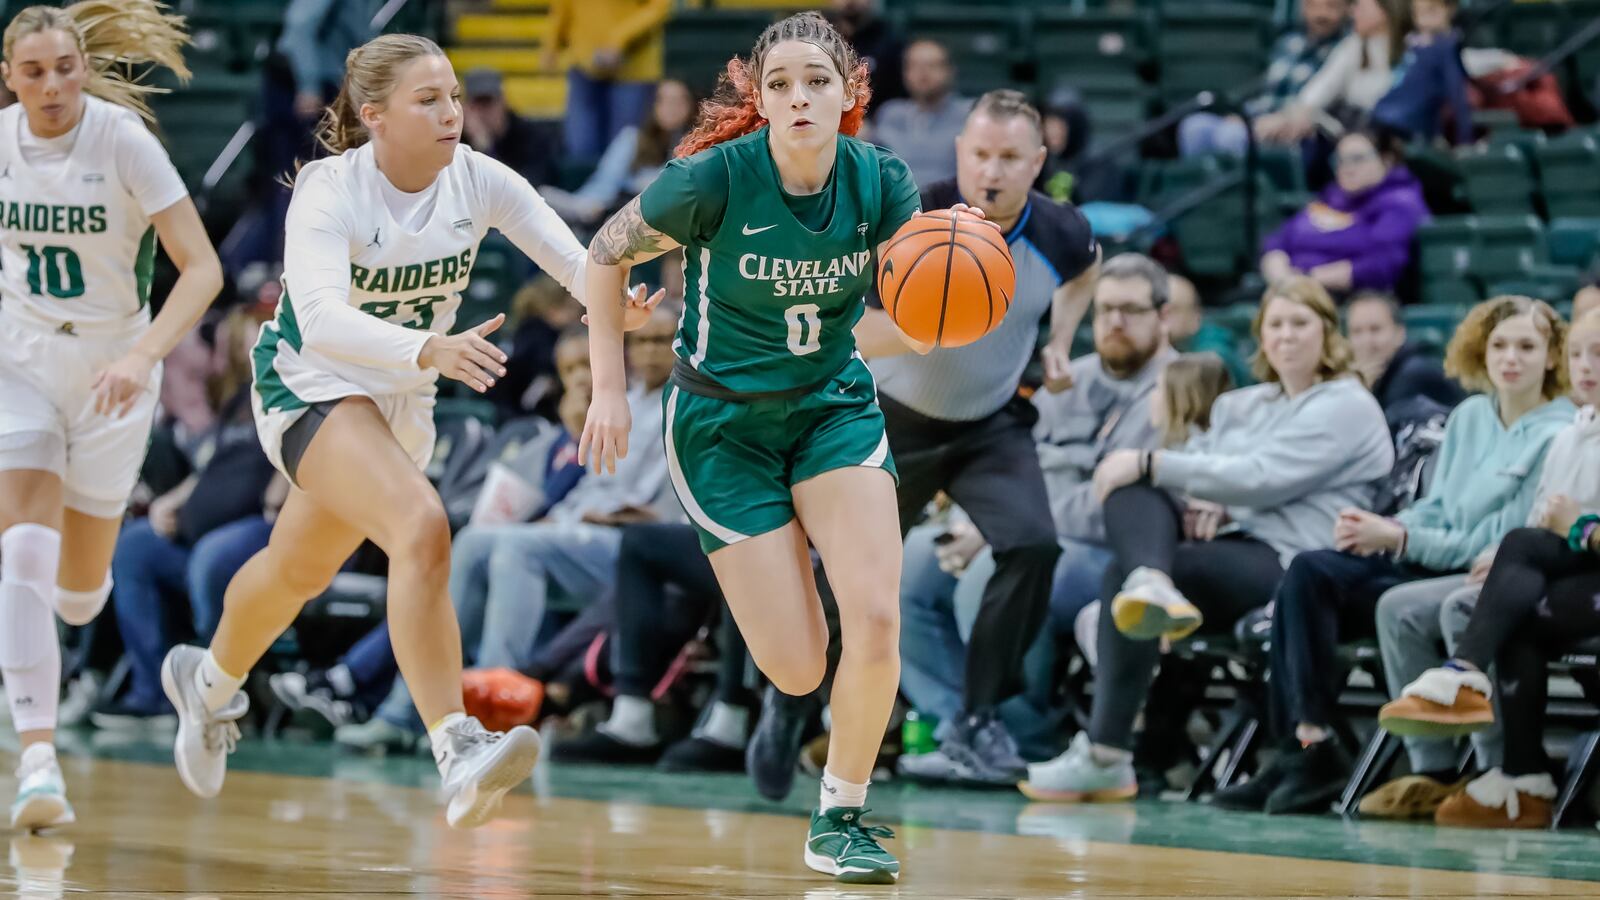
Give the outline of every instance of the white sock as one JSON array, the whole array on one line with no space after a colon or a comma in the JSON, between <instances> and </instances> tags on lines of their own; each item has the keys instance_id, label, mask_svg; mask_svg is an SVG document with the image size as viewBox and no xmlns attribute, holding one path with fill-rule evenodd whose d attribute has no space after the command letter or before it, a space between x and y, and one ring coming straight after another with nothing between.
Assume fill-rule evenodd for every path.
<instances>
[{"instance_id":1,"label":"white sock","mask_svg":"<svg viewBox=\"0 0 1600 900\"><path fill-rule=\"evenodd\" d=\"M325 674L330 685L339 697L352 697L356 692L356 686L353 674L344 663L340 663L328 669Z\"/></svg>"},{"instance_id":2,"label":"white sock","mask_svg":"<svg viewBox=\"0 0 1600 900\"><path fill-rule=\"evenodd\" d=\"M196 669L195 684L201 695L207 711L214 712L224 707L242 687L247 676L235 676L225 671L217 662L211 650L208 648Z\"/></svg>"},{"instance_id":3,"label":"white sock","mask_svg":"<svg viewBox=\"0 0 1600 900\"><path fill-rule=\"evenodd\" d=\"M448 730L451 726L468 718L463 713L456 712L448 714L429 728L428 733L432 751L436 764L442 776L446 775L452 758L450 752L450 744Z\"/></svg>"},{"instance_id":4,"label":"white sock","mask_svg":"<svg viewBox=\"0 0 1600 900\"><path fill-rule=\"evenodd\" d=\"M646 697L619 695L615 700L610 716L598 728L603 734L622 742L637 746L649 746L660 742L655 727L653 703Z\"/></svg>"},{"instance_id":5,"label":"white sock","mask_svg":"<svg viewBox=\"0 0 1600 900\"><path fill-rule=\"evenodd\" d=\"M712 706L702 724L695 732L696 736L730 748L741 748L746 744L747 733L748 711L743 707L716 700Z\"/></svg>"},{"instance_id":6,"label":"white sock","mask_svg":"<svg viewBox=\"0 0 1600 900\"><path fill-rule=\"evenodd\" d=\"M57 722L61 669L61 655L53 600L60 557L61 539L59 532L41 525L24 523L7 529L0 537L0 665L15 728L19 733L55 729Z\"/></svg>"},{"instance_id":7,"label":"white sock","mask_svg":"<svg viewBox=\"0 0 1600 900\"><path fill-rule=\"evenodd\" d=\"M20 778L25 777L33 772L51 765L55 765L57 760L56 751L52 744L45 742L38 742L25 747L20 755L16 774Z\"/></svg>"},{"instance_id":8,"label":"white sock","mask_svg":"<svg viewBox=\"0 0 1600 900\"><path fill-rule=\"evenodd\" d=\"M823 810L838 808L859 808L864 807L870 782L857 784L841 780L825 769L821 781L820 805Z\"/></svg>"}]
</instances>

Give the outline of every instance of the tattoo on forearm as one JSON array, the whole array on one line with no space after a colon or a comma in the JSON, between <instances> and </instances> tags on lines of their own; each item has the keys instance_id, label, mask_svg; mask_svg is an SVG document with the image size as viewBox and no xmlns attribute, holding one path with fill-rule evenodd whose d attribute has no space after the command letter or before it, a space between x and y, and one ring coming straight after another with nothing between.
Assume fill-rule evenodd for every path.
<instances>
[{"instance_id":1,"label":"tattoo on forearm","mask_svg":"<svg viewBox=\"0 0 1600 900\"><path fill-rule=\"evenodd\" d=\"M642 255L662 252L661 239L662 235L644 221L638 199L636 198L609 219L596 235L591 244L591 256L602 265L616 265Z\"/></svg>"}]
</instances>

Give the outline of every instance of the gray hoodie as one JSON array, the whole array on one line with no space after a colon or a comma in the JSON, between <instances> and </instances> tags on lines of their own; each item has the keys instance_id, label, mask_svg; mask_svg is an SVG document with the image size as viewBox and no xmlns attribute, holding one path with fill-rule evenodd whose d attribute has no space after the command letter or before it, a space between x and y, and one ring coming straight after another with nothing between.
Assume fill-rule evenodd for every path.
<instances>
[{"instance_id":1,"label":"gray hoodie","mask_svg":"<svg viewBox=\"0 0 1600 900\"><path fill-rule=\"evenodd\" d=\"M1078 358L1071 365L1075 386L1056 395L1041 389L1032 397L1041 419L1033 429L1053 517L1060 538L1103 544L1106 540L1102 507L1093 490L1092 477L1097 464L1111 451L1119 449L1156 449L1161 441L1150 419L1149 400L1162 370L1179 354L1165 346L1138 373L1127 379L1116 379L1106 372L1097 353Z\"/></svg>"},{"instance_id":2,"label":"gray hoodie","mask_svg":"<svg viewBox=\"0 0 1600 900\"><path fill-rule=\"evenodd\" d=\"M1160 452L1154 473L1156 485L1227 506L1231 517L1243 531L1276 548L1285 567L1298 552L1330 547L1338 511L1348 507L1369 508L1376 484L1394 465L1394 450L1383 413L1375 398L1353 377L1343 377L1321 383L1290 399L1277 383L1260 384L1223 394L1214 404L1210 430L1191 441L1184 450Z\"/></svg>"}]
</instances>

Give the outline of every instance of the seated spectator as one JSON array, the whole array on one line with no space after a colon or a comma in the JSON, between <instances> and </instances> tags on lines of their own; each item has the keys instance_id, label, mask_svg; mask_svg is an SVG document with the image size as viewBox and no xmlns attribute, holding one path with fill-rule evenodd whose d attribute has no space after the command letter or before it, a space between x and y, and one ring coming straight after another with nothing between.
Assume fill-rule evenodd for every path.
<instances>
[{"instance_id":1,"label":"seated spectator","mask_svg":"<svg viewBox=\"0 0 1600 900\"><path fill-rule=\"evenodd\" d=\"M862 60L868 66L871 95L875 103L869 114L886 102L906 96L901 64L904 50L903 40L888 19L882 15L882 0L833 0L824 15L846 41L854 47Z\"/></svg>"},{"instance_id":2,"label":"seated spectator","mask_svg":"<svg viewBox=\"0 0 1600 900\"><path fill-rule=\"evenodd\" d=\"M749 659L736 628L725 628L719 667L716 694L688 738L664 748L656 723L656 703L662 699L658 689L674 663L672 655L720 610L727 616L711 564L701 550L693 527L683 523L641 523L622 526L615 587L616 613L611 657L616 695L609 717L591 732L554 744L551 757L559 761L634 763L659 761L660 768L679 771L742 771L749 723L744 677Z\"/></svg>"},{"instance_id":3,"label":"seated spectator","mask_svg":"<svg viewBox=\"0 0 1600 900\"><path fill-rule=\"evenodd\" d=\"M123 693L99 706L90 717L99 728L120 728L174 716L160 683L160 667L168 649L190 636L168 627L174 620L187 619L195 636L208 640L221 617L223 593L232 575L256 552L266 546L271 517L287 495L259 443L251 411L250 354L257 324L248 309L237 309L218 327L217 338L231 346L231 364L224 376L237 387L196 450L189 476L151 502L146 517L132 521L120 534L112 563L113 607L131 670ZM187 610L187 615L173 616L174 605ZM269 484L279 485L269 499Z\"/></svg>"},{"instance_id":4,"label":"seated spectator","mask_svg":"<svg viewBox=\"0 0 1600 900\"><path fill-rule=\"evenodd\" d=\"M549 71L564 65L568 89L563 131L567 157L584 162L596 160L619 131L644 119L657 81L662 78L665 23L673 4L668 0L554 0L549 4L551 23L542 65Z\"/></svg>"},{"instance_id":5,"label":"seated spectator","mask_svg":"<svg viewBox=\"0 0 1600 900\"><path fill-rule=\"evenodd\" d=\"M1336 182L1325 189L1320 198L1301 210L1264 241L1260 270L1269 283L1294 273L1306 273L1330 291L1341 293L1355 289L1392 290L1409 264L1413 238L1418 228L1430 218L1419 183L1398 159L1381 153L1370 136L1356 133L1340 139L1335 156Z\"/></svg>"},{"instance_id":6,"label":"seated spectator","mask_svg":"<svg viewBox=\"0 0 1600 900\"><path fill-rule=\"evenodd\" d=\"M1052 632L1068 639L1079 611L1097 597L1110 554L1091 480L1095 465L1110 451L1126 448L1152 449L1159 445L1146 407L1160 373L1176 355L1164 340L1166 272L1155 262L1137 254L1121 254L1103 264L1092 303L1095 352L1072 361L1073 387L1061 392L1037 391L1032 400L1040 416L1034 434L1062 554L1056 562L1050 606ZM901 591L902 690L915 708L937 720L941 742L954 725L962 706L967 633L994 567L993 556L965 514L914 529L907 535ZM1032 699L1054 694L1055 676L1047 659L1024 667L1029 684L1021 700L1004 703L999 711L1008 731L1031 749L1046 741L1053 745L1053 725ZM910 762L901 768L915 774L921 762Z\"/></svg>"},{"instance_id":7,"label":"seated spectator","mask_svg":"<svg viewBox=\"0 0 1600 900\"><path fill-rule=\"evenodd\" d=\"M1484 392L1467 399L1451 414L1438 453L1438 464L1422 499L1390 519L1368 512L1363 503L1342 509L1333 534L1336 549L1303 552L1294 558L1274 597L1270 651L1271 723L1283 745L1277 757L1246 784L1217 792L1212 803L1225 808L1283 813L1321 812L1345 788L1353 765L1330 730L1346 675L1337 658L1339 643L1373 635L1378 598L1396 586L1465 571L1478 555L1528 518L1551 439L1573 419L1562 367L1566 326L1549 306L1526 298L1501 297L1478 304L1459 327L1447 352L1447 373Z\"/></svg>"},{"instance_id":8,"label":"seated spectator","mask_svg":"<svg viewBox=\"0 0 1600 900\"><path fill-rule=\"evenodd\" d=\"M511 110L504 95L502 73L489 68L474 68L462 77L465 100L462 113L462 139L468 146L505 164L536 186L556 180L558 158L552 151L555 134Z\"/></svg>"},{"instance_id":9,"label":"seated spectator","mask_svg":"<svg viewBox=\"0 0 1600 900\"><path fill-rule=\"evenodd\" d=\"M1372 125L1376 130L1394 135L1403 140L1422 139L1431 140L1440 133L1441 112L1449 108L1454 127L1453 138L1456 145L1470 144L1473 138L1472 112L1467 91L1468 79L1461 60L1461 40L1452 26L1460 0L1411 0L1415 29L1405 38L1405 52L1394 74L1394 84L1372 109Z\"/></svg>"},{"instance_id":10,"label":"seated spectator","mask_svg":"<svg viewBox=\"0 0 1600 900\"><path fill-rule=\"evenodd\" d=\"M1252 382L1248 366L1239 356L1234 335L1224 327L1205 320L1200 296L1193 283L1182 275L1171 275L1170 280L1170 298L1164 317L1169 339L1174 349L1182 353L1196 353L1209 352L1220 358L1227 370L1235 387L1245 386Z\"/></svg>"},{"instance_id":11,"label":"seated spectator","mask_svg":"<svg viewBox=\"0 0 1600 900\"><path fill-rule=\"evenodd\" d=\"M1600 277L1597 277L1578 290L1574 296L1571 314L1574 323L1586 317L1589 312L1600 308Z\"/></svg>"},{"instance_id":12,"label":"seated spectator","mask_svg":"<svg viewBox=\"0 0 1600 900\"><path fill-rule=\"evenodd\" d=\"M655 180L692 122L698 104L694 94L683 81L665 78L656 86L653 104L645 119L622 129L608 145L595 170L578 190L570 193L552 185L541 184L539 192L562 217L570 222L590 227L598 225L605 216L633 197L638 195Z\"/></svg>"},{"instance_id":13,"label":"seated spectator","mask_svg":"<svg viewBox=\"0 0 1600 900\"><path fill-rule=\"evenodd\" d=\"M1408 342L1399 304L1391 295L1376 291L1362 291L1352 295L1345 309L1346 332L1354 352L1354 369L1378 400L1386 415L1393 420L1395 412L1403 412L1404 405L1418 398L1425 398L1446 409L1452 409L1466 397L1462 387L1446 375L1442 367Z\"/></svg>"},{"instance_id":14,"label":"seated spectator","mask_svg":"<svg viewBox=\"0 0 1600 900\"><path fill-rule=\"evenodd\" d=\"M1393 69L1400 61L1404 48L1404 37L1411 27L1408 0L1354 0L1352 11L1352 31L1335 46L1322 65L1290 102L1254 121L1257 138L1263 142L1292 146L1314 136L1319 129L1335 135L1351 124L1362 124L1380 99L1389 91L1393 82Z\"/></svg>"},{"instance_id":15,"label":"seated spectator","mask_svg":"<svg viewBox=\"0 0 1600 900\"><path fill-rule=\"evenodd\" d=\"M559 420L557 409L565 381L558 376L558 345L567 331L579 324L583 306L547 273L540 273L518 290L512 299L510 320L501 333L510 332L510 345L501 347L507 352L506 373L483 396L493 402L502 421L531 413L552 420ZM573 360L587 368L587 339L584 331L584 339L571 347Z\"/></svg>"},{"instance_id":16,"label":"seated spectator","mask_svg":"<svg viewBox=\"0 0 1600 900\"><path fill-rule=\"evenodd\" d=\"M1348 32L1351 0L1299 0L1301 28L1285 32L1273 46L1261 92L1245 102L1244 109L1255 120L1278 113L1297 96L1311 78L1318 73ZM1179 124L1178 138L1181 155L1185 157L1219 153L1242 157L1247 150L1246 121L1238 115L1201 112L1186 116Z\"/></svg>"},{"instance_id":17,"label":"seated spectator","mask_svg":"<svg viewBox=\"0 0 1600 900\"><path fill-rule=\"evenodd\" d=\"M1118 450L1101 461L1093 481L1103 501L1107 539L1114 553L1100 595L1111 599L1110 614L1099 616L1095 689L1089 726L1058 759L1031 767L1022 791L1033 799L1076 802L1132 798L1138 790L1130 749L1135 723L1160 657L1160 639L1178 639L1206 625L1213 633L1230 633L1238 618L1270 601L1288 562L1299 552L1326 546L1340 509L1369 502L1374 486L1393 463L1393 448L1379 406L1349 373L1350 355L1331 296L1312 279L1297 276L1269 286L1251 329L1261 347L1253 365L1261 384L1224 394L1213 406L1210 429L1179 450Z\"/></svg>"},{"instance_id":18,"label":"seated spectator","mask_svg":"<svg viewBox=\"0 0 1600 900\"><path fill-rule=\"evenodd\" d=\"M1117 158L1100 159L1091 151L1094 132L1088 109L1080 93L1069 85L1054 89L1041 109L1041 122L1047 154L1044 167L1034 187L1059 202L1072 202L1098 211L1108 205L1113 212L1124 208L1132 198L1132 179L1129 172ZM1098 225L1096 216L1086 211L1092 225Z\"/></svg>"},{"instance_id":19,"label":"seated spectator","mask_svg":"<svg viewBox=\"0 0 1600 900\"><path fill-rule=\"evenodd\" d=\"M924 185L956 177L956 139L961 134L974 100L956 93L954 73L947 50L936 41L924 39L911 42L905 49L903 75L908 97L880 103L870 126L870 139L894 152L906 162L918 184Z\"/></svg>"},{"instance_id":20,"label":"seated spectator","mask_svg":"<svg viewBox=\"0 0 1600 900\"><path fill-rule=\"evenodd\" d=\"M1594 411L1600 400L1600 312L1591 311L1575 322L1567 343L1567 361L1574 392L1584 404L1574 423L1557 435L1550 446L1528 527L1509 533L1488 565L1475 564L1470 590L1479 592L1468 622L1443 666L1423 672L1380 712L1380 725L1399 734L1445 736L1489 728L1498 717L1504 740L1503 766L1491 769L1443 801L1434 817L1438 824L1471 827L1545 828L1550 824L1556 788L1543 747L1548 662L1578 642L1600 634L1594 599L1600 593L1600 540L1595 525L1600 508L1600 424ZM1500 690L1492 707L1488 671Z\"/></svg>"}]
</instances>

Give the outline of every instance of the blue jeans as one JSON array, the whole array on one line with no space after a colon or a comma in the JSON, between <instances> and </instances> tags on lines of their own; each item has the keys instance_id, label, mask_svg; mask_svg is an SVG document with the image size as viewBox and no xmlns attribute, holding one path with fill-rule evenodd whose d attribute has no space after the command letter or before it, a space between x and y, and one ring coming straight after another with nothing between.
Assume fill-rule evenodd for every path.
<instances>
[{"instance_id":1,"label":"blue jeans","mask_svg":"<svg viewBox=\"0 0 1600 900\"><path fill-rule=\"evenodd\" d=\"M616 527L543 522L500 526L469 526L456 535L452 548L450 592L462 634L465 663L476 668L525 668L532 659L552 588L586 603L614 584L622 534ZM409 695L399 679L379 712L395 725L414 721Z\"/></svg>"},{"instance_id":2,"label":"blue jeans","mask_svg":"<svg viewBox=\"0 0 1600 900\"><path fill-rule=\"evenodd\" d=\"M653 102L656 86L653 82L623 82L593 79L578 69L568 69L566 109L563 128L568 156L578 160L591 162L598 159L612 140L623 127L641 125Z\"/></svg>"},{"instance_id":3,"label":"blue jeans","mask_svg":"<svg viewBox=\"0 0 1600 900\"><path fill-rule=\"evenodd\" d=\"M1183 118L1179 123L1178 140L1181 156L1185 158L1215 154L1241 157L1246 154L1248 141L1245 123L1241 119L1231 116L1222 116L1206 112L1197 112Z\"/></svg>"},{"instance_id":4,"label":"blue jeans","mask_svg":"<svg viewBox=\"0 0 1600 900\"><path fill-rule=\"evenodd\" d=\"M225 585L250 556L264 547L271 526L259 517L232 522L205 535L190 549L156 533L146 518L129 523L118 539L111 567L115 586L114 613L131 668L125 698L128 707L157 713L170 707L160 685L160 667L165 654L179 640L170 627L175 613L169 602L188 593L189 618L196 636L208 640L220 618Z\"/></svg>"}]
</instances>

